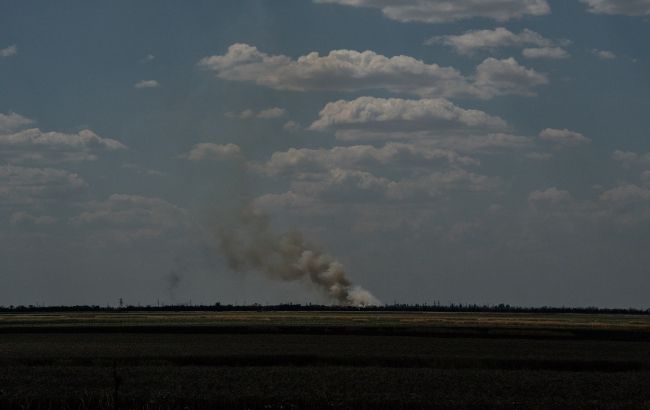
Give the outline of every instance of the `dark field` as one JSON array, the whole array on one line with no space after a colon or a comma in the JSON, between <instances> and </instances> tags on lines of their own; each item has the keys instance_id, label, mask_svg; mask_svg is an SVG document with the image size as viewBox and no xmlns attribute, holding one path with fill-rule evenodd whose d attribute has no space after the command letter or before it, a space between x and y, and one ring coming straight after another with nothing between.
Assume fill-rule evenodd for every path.
<instances>
[{"instance_id":1,"label":"dark field","mask_svg":"<svg viewBox=\"0 0 650 410\"><path fill-rule=\"evenodd\" d=\"M136 313L38 314L0 315L0 409L97 408L353 408L383 409L402 408L629 408L650 409L650 316L387 313L220 313L198 312L177 314Z\"/></svg>"}]
</instances>

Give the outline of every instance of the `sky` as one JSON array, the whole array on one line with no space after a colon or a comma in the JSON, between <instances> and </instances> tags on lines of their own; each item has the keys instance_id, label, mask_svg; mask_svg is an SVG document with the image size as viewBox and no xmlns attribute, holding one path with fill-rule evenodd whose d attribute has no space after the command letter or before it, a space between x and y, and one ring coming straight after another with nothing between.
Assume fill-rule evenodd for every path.
<instances>
[{"instance_id":1,"label":"sky","mask_svg":"<svg viewBox=\"0 0 650 410\"><path fill-rule=\"evenodd\" d=\"M4 2L0 14L0 305L116 304L221 303L348 303L361 292L375 303L458 303L649 308L650 296L650 125L650 0L244 0L179 2L170 0L116 1L99 4L77 0L55 1Z\"/></svg>"}]
</instances>

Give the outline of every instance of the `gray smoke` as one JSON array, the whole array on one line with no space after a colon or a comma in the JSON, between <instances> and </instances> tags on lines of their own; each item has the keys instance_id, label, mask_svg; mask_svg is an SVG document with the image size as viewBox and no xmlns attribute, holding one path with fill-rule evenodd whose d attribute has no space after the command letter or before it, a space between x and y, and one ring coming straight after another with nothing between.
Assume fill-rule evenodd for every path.
<instances>
[{"instance_id":1,"label":"gray smoke","mask_svg":"<svg viewBox=\"0 0 650 410\"><path fill-rule=\"evenodd\" d=\"M176 302L176 291L182 279L182 277L180 273L174 270L171 270L166 277L167 285L167 289L171 302Z\"/></svg>"},{"instance_id":2,"label":"gray smoke","mask_svg":"<svg viewBox=\"0 0 650 410\"><path fill-rule=\"evenodd\" d=\"M236 215L217 229L220 248L226 258L230 268L239 272L255 270L263 273L271 278L286 281L293 281L307 279L321 289L333 300L342 305L357 306L379 305L380 303L371 293L353 284L347 277L343 265L331 256L306 243L300 232L292 231L277 235L271 230L269 216L247 205L239 210Z\"/></svg>"}]
</instances>

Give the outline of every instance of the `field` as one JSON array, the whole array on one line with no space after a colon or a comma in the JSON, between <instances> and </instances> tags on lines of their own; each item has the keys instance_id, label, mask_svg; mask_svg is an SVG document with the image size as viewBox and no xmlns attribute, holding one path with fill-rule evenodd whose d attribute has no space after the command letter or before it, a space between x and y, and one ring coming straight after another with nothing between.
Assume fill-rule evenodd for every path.
<instances>
[{"instance_id":1,"label":"field","mask_svg":"<svg viewBox=\"0 0 650 410\"><path fill-rule=\"evenodd\" d=\"M0 409L112 408L252 408L269 409L312 408L358 408L377 409L410 408L635 408L650 409L650 316L597 315L469 314L338 312L261 312L239 313L205 312L155 313L126 312L95 313L0 314Z\"/></svg>"}]
</instances>

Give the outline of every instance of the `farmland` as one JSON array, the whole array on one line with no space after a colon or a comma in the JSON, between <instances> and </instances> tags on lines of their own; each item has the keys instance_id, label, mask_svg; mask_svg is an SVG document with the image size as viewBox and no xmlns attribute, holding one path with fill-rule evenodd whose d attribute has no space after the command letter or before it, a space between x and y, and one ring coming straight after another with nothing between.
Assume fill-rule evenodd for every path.
<instances>
[{"instance_id":1,"label":"farmland","mask_svg":"<svg viewBox=\"0 0 650 410\"><path fill-rule=\"evenodd\" d=\"M646 315L575 315L331 312L87 312L83 313L29 313L0 315L0 408L402 408L650 408L650 318Z\"/></svg>"}]
</instances>

